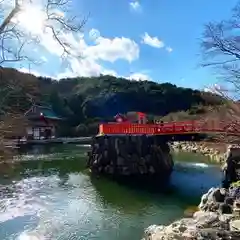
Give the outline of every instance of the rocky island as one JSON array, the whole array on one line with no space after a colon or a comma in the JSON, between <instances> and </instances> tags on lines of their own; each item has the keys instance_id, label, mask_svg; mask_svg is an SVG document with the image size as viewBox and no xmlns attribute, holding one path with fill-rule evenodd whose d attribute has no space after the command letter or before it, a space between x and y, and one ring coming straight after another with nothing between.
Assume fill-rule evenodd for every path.
<instances>
[{"instance_id":1,"label":"rocky island","mask_svg":"<svg viewBox=\"0 0 240 240\"><path fill-rule=\"evenodd\" d=\"M98 136L93 139L91 150L89 154L88 166L93 174L109 176L118 180L130 181L131 182L135 180L137 181L141 180L146 183L150 181L159 185L168 181L173 169L173 162L169 145L158 136L150 136L142 135L138 136L116 135L111 136Z\"/></svg>"}]
</instances>

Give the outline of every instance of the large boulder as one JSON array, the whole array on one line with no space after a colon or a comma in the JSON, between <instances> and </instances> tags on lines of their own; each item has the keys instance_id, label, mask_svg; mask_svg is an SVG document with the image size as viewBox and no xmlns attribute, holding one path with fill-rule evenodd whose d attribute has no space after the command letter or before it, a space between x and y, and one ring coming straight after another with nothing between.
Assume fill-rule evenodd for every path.
<instances>
[{"instance_id":1,"label":"large boulder","mask_svg":"<svg viewBox=\"0 0 240 240\"><path fill-rule=\"evenodd\" d=\"M224 174L223 187L228 188L232 182L240 181L240 146L238 145L230 145L225 155L226 161L223 168Z\"/></svg>"},{"instance_id":2,"label":"large boulder","mask_svg":"<svg viewBox=\"0 0 240 240\"><path fill-rule=\"evenodd\" d=\"M114 177L115 178L134 178L146 180L151 178L156 180L156 184L162 183L156 179L167 180L171 174L174 165L168 144L159 136L136 136L118 135L116 136L98 136L93 139L92 146L89 156L88 166L94 174L100 175L102 174Z\"/></svg>"}]
</instances>

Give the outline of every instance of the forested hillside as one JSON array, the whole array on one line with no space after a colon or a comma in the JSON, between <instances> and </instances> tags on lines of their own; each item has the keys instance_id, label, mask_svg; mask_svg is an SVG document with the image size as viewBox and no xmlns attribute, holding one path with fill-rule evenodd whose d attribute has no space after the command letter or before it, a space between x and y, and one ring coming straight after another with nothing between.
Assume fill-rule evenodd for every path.
<instances>
[{"instance_id":1,"label":"forested hillside","mask_svg":"<svg viewBox=\"0 0 240 240\"><path fill-rule=\"evenodd\" d=\"M53 79L41 77L36 77L30 74L26 74L13 69L2 68L0 71L0 108L1 114L11 111L19 111L23 112L27 110L33 102L43 104L51 105L55 112L66 119L62 128L62 134L67 135L75 135L92 133L96 131L96 125L101 121L107 121L113 117L116 113L125 113L131 111L139 111L147 113L152 116L163 116L175 112L189 112L193 114L204 111L205 106L221 104L222 99L215 95L190 89L178 87L169 83L158 84L154 82L144 81L131 81L121 78L110 76L89 77L91 78L82 77L62 79L58 81Z\"/></svg>"}]
</instances>

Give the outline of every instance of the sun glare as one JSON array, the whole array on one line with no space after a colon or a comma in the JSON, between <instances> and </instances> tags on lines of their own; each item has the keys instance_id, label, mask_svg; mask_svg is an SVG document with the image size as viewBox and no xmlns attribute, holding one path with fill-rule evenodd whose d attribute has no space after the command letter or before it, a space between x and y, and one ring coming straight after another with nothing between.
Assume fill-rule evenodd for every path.
<instances>
[{"instance_id":1,"label":"sun glare","mask_svg":"<svg viewBox=\"0 0 240 240\"><path fill-rule=\"evenodd\" d=\"M28 31L34 34L38 34L42 32L43 30L46 19L46 15L40 8L32 6L24 6L23 10L20 12L17 18L18 23L24 28Z\"/></svg>"}]
</instances>

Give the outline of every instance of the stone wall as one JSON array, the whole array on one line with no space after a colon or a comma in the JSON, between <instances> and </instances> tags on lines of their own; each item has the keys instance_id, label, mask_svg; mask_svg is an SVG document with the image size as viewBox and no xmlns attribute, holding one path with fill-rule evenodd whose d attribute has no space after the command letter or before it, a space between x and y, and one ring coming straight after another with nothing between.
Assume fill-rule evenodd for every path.
<instances>
[{"instance_id":1,"label":"stone wall","mask_svg":"<svg viewBox=\"0 0 240 240\"><path fill-rule=\"evenodd\" d=\"M90 168L91 172L98 175L102 174L115 177L124 177L122 178L133 177L146 179L150 177L166 179L170 176L173 169L173 162L168 144L159 136L120 136L98 136L93 139L91 150L89 153L88 167Z\"/></svg>"}]
</instances>

